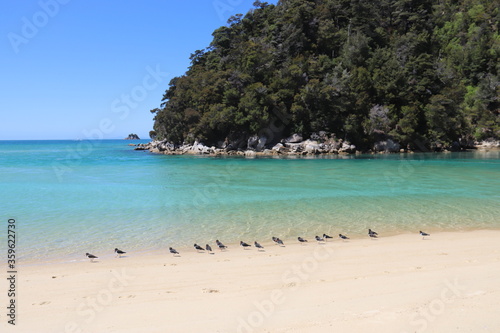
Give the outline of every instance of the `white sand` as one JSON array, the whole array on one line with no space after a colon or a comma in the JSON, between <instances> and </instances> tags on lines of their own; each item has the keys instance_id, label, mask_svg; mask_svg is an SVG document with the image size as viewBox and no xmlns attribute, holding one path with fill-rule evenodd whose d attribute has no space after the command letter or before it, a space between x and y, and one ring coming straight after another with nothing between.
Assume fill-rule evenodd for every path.
<instances>
[{"instance_id":1,"label":"white sand","mask_svg":"<svg viewBox=\"0 0 500 333\"><path fill-rule=\"evenodd\" d=\"M434 234L426 241L418 235L402 235L375 240L359 239L344 242L336 239L321 246L310 239L308 245L302 246L295 240L285 240L286 248L267 243L265 251L245 250L233 244L226 253L217 251L214 255L197 253L192 249L184 249L179 257L174 257L167 252L146 255L130 253L127 257L118 259L108 255L94 264L84 260L72 263L27 266L19 268L16 327L6 324L5 307L0 316L0 332L272 332L500 332L500 231L472 231ZM2 304L7 304L7 294L2 291Z\"/></svg>"}]
</instances>

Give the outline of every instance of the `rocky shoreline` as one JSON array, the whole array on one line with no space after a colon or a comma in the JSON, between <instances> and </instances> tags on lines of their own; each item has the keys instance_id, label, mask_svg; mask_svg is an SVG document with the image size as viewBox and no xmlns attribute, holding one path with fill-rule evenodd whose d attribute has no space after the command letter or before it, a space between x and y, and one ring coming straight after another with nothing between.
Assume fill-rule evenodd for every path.
<instances>
[{"instance_id":1,"label":"rocky shoreline","mask_svg":"<svg viewBox=\"0 0 500 333\"><path fill-rule=\"evenodd\" d=\"M224 142L220 141L217 146L207 146L200 142L196 141L192 144L177 145L165 140L154 140L148 143L135 145L135 150L149 151L156 154L175 155L197 155L220 156L242 156L246 157L267 156L294 156L311 155L344 154L379 153L413 153L414 151L408 148L401 148L400 144L390 139L376 142L371 150L365 151L358 150L355 145L353 145L347 141L333 137L328 137L323 131L318 134L314 133L306 140L299 134L294 134L287 138L272 146L266 145L267 139L264 137L252 136L245 140L230 141L226 139ZM448 147L438 146L433 151L464 151L468 149L488 150L493 149L500 149L500 141L492 140L469 143L465 146L457 141Z\"/></svg>"}]
</instances>

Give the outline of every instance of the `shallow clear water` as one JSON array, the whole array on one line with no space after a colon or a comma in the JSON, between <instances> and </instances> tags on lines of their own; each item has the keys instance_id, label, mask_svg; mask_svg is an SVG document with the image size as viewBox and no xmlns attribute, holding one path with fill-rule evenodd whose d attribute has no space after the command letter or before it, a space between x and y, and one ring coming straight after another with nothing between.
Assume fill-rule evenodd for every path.
<instances>
[{"instance_id":1,"label":"shallow clear water","mask_svg":"<svg viewBox=\"0 0 500 333\"><path fill-rule=\"evenodd\" d=\"M500 152L482 152L427 154L368 155L319 158L259 158L255 159L173 156L156 155L141 151L135 151L123 140L99 141L0 141L0 195L5 231L8 218L16 218L18 230L18 250L22 260L48 260L58 258L81 258L84 252L108 253L117 246L132 251L190 246L195 242L204 244L219 239L227 243L258 240L267 241L272 235L291 240L299 235L312 238L317 234L330 233L335 236L340 232L356 237L365 237L367 227L384 234L408 232L489 228L500 228ZM7 244L5 239L0 245L3 249Z\"/></svg>"}]
</instances>

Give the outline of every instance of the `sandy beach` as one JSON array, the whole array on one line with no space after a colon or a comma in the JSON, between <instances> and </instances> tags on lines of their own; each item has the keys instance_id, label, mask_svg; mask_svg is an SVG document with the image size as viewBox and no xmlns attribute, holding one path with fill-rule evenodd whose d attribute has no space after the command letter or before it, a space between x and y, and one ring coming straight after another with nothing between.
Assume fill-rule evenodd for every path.
<instances>
[{"instance_id":1,"label":"sandy beach","mask_svg":"<svg viewBox=\"0 0 500 333\"><path fill-rule=\"evenodd\" d=\"M245 250L235 244L229 244L228 252L198 253L193 249L178 249L181 255L175 258L166 250L160 253L129 253L121 258L115 258L112 253L102 255L94 264L85 259L70 263L25 265L18 268L16 310L16 326L8 325L4 307L0 328L4 332L274 332L499 332L500 284L500 230L436 233L424 240L417 234L343 241L336 238L320 245L310 237L307 245L301 245L295 240L285 240L285 248L264 241L265 251Z\"/></svg>"}]
</instances>

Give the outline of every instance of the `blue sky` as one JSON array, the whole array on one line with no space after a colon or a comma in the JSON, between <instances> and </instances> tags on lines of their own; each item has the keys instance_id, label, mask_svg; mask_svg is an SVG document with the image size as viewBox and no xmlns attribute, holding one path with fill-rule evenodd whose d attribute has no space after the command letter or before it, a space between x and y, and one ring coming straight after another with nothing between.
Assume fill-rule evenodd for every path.
<instances>
[{"instance_id":1,"label":"blue sky","mask_svg":"<svg viewBox=\"0 0 500 333\"><path fill-rule=\"evenodd\" d=\"M0 140L59 139L104 139L124 138L130 133L136 133L142 138L146 138L153 125L151 109L158 107L172 77L182 75L188 68L190 54L209 45L212 39L211 32L225 24L230 16L239 13L245 13L252 8L254 0L225 0L175 1L167 0L123 1L41 0L37 1L2 1L0 9ZM278 1L266 1L274 4Z\"/></svg>"}]
</instances>

